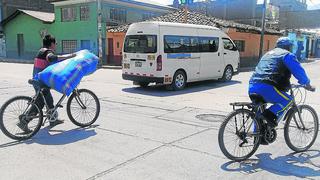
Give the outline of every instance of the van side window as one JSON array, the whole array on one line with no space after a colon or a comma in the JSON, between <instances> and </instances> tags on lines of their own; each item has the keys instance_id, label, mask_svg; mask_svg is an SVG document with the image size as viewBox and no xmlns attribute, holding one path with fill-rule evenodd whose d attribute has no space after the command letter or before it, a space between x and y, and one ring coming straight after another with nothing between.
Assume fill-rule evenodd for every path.
<instances>
[{"instance_id":1,"label":"van side window","mask_svg":"<svg viewBox=\"0 0 320 180\"><path fill-rule=\"evenodd\" d=\"M124 52L131 53L156 53L157 51L157 36L155 35L128 35L127 37L126 35L124 46Z\"/></svg>"},{"instance_id":2,"label":"van side window","mask_svg":"<svg viewBox=\"0 0 320 180\"><path fill-rule=\"evenodd\" d=\"M235 45L233 44L231 40L227 38L223 38L224 49L233 51L237 51L237 49Z\"/></svg>"},{"instance_id":3,"label":"van side window","mask_svg":"<svg viewBox=\"0 0 320 180\"><path fill-rule=\"evenodd\" d=\"M219 38L217 37L207 37L187 36L178 36L166 35L168 36L164 36L164 52L167 53L192 53L205 52L209 53L216 52L219 50Z\"/></svg>"},{"instance_id":4,"label":"van side window","mask_svg":"<svg viewBox=\"0 0 320 180\"><path fill-rule=\"evenodd\" d=\"M186 53L199 52L199 42L198 37L180 36L175 36L167 35L169 36L164 36L164 52L167 53Z\"/></svg>"},{"instance_id":5,"label":"van side window","mask_svg":"<svg viewBox=\"0 0 320 180\"><path fill-rule=\"evenodd\" d=\"M194 53L200 52L199 51L199 38L197 37L190 37L190 44L189 48L190 46L190 51Z\"/></svg>"},{"instance_id":6,"label":"van side window","mask_svg":"<svg viewBox=\"0 0 320 180\"><path fill-rule=\"evenodd\" d=\"M199 40L199 44L200 52L217 52L219 48L219 38L215 37L200 37Z\"/></svg>"}]
</instances>

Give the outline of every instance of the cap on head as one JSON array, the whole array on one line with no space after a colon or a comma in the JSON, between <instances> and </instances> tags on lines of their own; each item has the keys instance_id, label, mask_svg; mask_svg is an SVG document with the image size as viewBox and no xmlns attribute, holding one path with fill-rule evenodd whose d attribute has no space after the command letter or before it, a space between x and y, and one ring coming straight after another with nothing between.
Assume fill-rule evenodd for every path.
<instances>
[{"instance_id":1,"label":"cap on head","mask_svg":"<svg viewBox=\"0 0 320 180\"><path fill-rule=\"evenodd\" d=\"M293 46L293 42L287 37L281 37L277 40L276 45L278 48L285 48Z\"/></svg>"}]
</instances>

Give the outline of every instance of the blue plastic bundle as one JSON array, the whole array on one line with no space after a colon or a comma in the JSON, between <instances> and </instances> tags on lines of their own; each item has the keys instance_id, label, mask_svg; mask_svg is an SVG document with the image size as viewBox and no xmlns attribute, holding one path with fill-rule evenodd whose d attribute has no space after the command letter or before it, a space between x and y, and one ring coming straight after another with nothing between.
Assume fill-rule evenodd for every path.
<instances>
[{"instance_id":1,"label":"blue plastic bundle","mask_svg":"<svg viewBox=\"0 0 320 180\"><path fill-rule=\"evenodd\" d=\"M98 61L98 57L87 50L83 50L76 53L76 57L59 62L51 65L37 75L37 78L51 88L52 88L61 93L66 94L68 97L78 85L83 77L93 73L97 70Z\"/></svg>"}]
</instances>

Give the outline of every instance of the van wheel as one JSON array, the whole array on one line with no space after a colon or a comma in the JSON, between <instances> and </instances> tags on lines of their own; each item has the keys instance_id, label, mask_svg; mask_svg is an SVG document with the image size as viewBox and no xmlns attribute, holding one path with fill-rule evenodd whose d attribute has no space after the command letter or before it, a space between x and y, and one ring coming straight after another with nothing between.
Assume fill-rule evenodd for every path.
<instances>
[{"instance_id":1,"label":"van wheel","mask_svg":"<svg viewBox=\"0 0 320 180\"><path fill-rule=\"evenodd\" d=\"M222 76L221 81L225 81L223 82L230 81L232 79L233 75L233 68L231 66L227 66L224 71L223 78Z\"/></svg>"},{"instance_id":2,"label":"van wheel","mask_svg":"<svg viewBox=\"0 0 320 180\"><path fill-rule=\"evenodd\" d=\"M178 71L174 74L173 81L169 88L167 89L170 89L175 90L175 91L184 89L186 85L186 74L182 71L180 70Z\"/></svg>"}]
</instances>

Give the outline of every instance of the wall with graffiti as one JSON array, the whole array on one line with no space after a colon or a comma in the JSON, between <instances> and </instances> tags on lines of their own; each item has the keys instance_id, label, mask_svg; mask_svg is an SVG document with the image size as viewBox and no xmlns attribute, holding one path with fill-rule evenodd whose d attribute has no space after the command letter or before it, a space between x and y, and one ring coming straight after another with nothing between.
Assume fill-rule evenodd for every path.
<instances>
[{"instance_id":1,"label":"wall with graffiti","mask_svg":"<svg viewBox=\"0 0 320 180\"><path fill-rule=\"evenodd\" d=\"M307 48L307 39L308 37L299 32L290 32L288 35L288 36L294 43L293 51L292 52L296 55L298 60L301 61L302 61L306 60L307 56L306 50Z\"/></svg>"}]
</instances>

